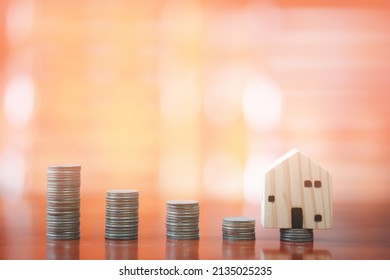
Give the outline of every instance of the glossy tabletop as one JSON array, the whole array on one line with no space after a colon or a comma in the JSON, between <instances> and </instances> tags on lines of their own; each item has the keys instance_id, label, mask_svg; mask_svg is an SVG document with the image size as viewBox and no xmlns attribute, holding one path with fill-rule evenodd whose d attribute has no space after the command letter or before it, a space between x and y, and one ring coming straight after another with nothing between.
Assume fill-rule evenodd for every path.
<instances>
[{"instance_id":1,"label":"glossy tabletop","mask_svg":"<svg viewBox=\"0 0 390 280\"><path fill-rule=\"evenodd\" d=\"M104 234L105 218L105 204L104 197L83 195L81 206L81 239L74 241L59 241L47 240L45 234L45 197L25 198L19 201L0 201L0 259L140 259L144 260L179 259L219 259L349 259L390 259L390 224L388 207L384 204L333 204L334 229L330 230L314 230L314 242L297 244L280 242L278 229L263 229L260 224L260 210L258 205L230 204L218 201L200 201L200 240L170 240L165 238L165 201L148 197L148 204L142 204L142 197L140 201L139 228L139 239L134 241L105 240ZM229 216L238 216L241 215L256 217L256 241L227 241L222 239L222 218Z\"/></svg>"}]
</instances>

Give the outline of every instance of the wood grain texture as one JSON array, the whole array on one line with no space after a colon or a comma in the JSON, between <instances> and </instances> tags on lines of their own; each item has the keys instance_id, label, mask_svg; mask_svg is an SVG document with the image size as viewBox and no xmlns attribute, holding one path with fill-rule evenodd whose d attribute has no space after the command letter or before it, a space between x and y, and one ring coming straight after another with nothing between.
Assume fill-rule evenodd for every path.
<instances>
[{"instance_id":1,"label":"wood grain texture","mask_svg":"<svg viewBox=\"0 0 390 280\"><path fill-rule=\"evenodd\" d=\"M319 165L298 150L294 149L279 159L265 174L265 189L262 204L262 223L264 227L271 228L292 228L292 221L301 219L304 228L309 229L328 229L332 228L332 179L330 174ZM298 217L292 216L292 208L302 208L302 216Z\"/></svg>"}]
</instances>

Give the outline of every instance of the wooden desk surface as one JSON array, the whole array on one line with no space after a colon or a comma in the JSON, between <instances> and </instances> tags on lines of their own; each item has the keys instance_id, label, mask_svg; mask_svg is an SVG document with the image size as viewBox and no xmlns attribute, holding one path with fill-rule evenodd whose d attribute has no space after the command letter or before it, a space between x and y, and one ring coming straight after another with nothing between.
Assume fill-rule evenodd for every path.
<instances>
[{"instance_id":1,"label":"wooden desk surface","mask_svg":"<svg viewBox=\"0 0 390 280\"><path fill-rule=\"evenodd\" d=\"M83 195L81 206L81 239L76 241L47 241L45 235L45 197L26 198L18 202L0 201L0 259L140 259L144 260L181 259L308 259L390 259L390 223L388 205L384 204L357 205L333 205L334 225L332 230L314 230L314 242L309 244L292 244L279 242L279 230L261 228L259 219L260 211L258 206L236 205L212 201L200 201L201 212L200 217L200 239L195 241L183 241L167 240L165 236L165 205L163 200L149 199L147 204L140 202L139 240L135 241L123 241L105 240L104 235L105 213L105 204L104 197L92 197ZM223 217L242 215L256 217L256 241L227 242L222 239L221 226Z\"/></svg>"}]
</instances>

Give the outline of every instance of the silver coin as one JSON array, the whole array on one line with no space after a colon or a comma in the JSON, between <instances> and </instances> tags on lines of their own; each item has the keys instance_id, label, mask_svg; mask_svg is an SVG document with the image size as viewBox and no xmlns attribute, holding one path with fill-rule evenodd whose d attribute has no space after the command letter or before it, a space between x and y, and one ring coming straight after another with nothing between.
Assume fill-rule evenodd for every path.
<instances>
[{"instance_id":1,"label":"silver coin","mask_svg":"<svg viewBox=\"0 0 390 280\"><path fill-rule=\"evenodd\" d=\"M173 225L166 225L166 229L169 230L177 230L177 231L189 229L194 230L199 230L199 226L198 225L194 226L193 225L189 226Z\"/></svg>"},{"instance_id":2,"label":"silver coin","mask_svg":"<svg viewBox=\"0 0 390 280\"><path fill-rule=\"evenodd\" d=\"M233 230L240 231L250 231L255 229L255 227L253 226L249 227L222 227L223 230L230 231L228 230L233 231Z\"/></svg>"},{"instance_id":3,"label":"silver coin","mask_svg":"<svg viewBox=\"0 0 390 280\"><path fill-rule=\"evenodd\" d=\"M169 218L190 218L188 219L199 217L199 213L197 212L188 213L172 212L167 212L166 215Z\"/></svg>"},{"instance_id":4,"label":"silver coin","mask_svg":"<svg viewBox=\"0 0 390 280\"><path fill-rule=\"evenodd\" d=\"M138 229L138 225L117 225L107 224L106 223L105 228L113 231L118 230L129 231Z\"/></svg>"},{"instance_id":5,"label":"silver coin","mask_svg":"<svg viewBox=\"0 0 390 280\"><path fill-rule=\"evenodd\" d=\"M255 226L255 224L246 224L238 223L236 224L223 224L222 226L225 228L243 228L241 229L250 228L254 228Z\"/></svg>"},{"instance_id":6,"label":"silver coin","mask_svg":"<svg viewBox=\"0 0 390 280\"><path fill-rule=\"evenodd\" d=\"M250 234L255 233L255 230L253 229L251 230L246 231L238 230L240 231L234 230L222 230L222 233L225 234L233 234L231 235L236 234Z\"/></svg>"},{"instance_id":7,"label":"silver coin","mask_svg":"<svg viewBox=\"0 0 390 280\"><path fill-rule=\"evenodd\" d=\"M60 229L56 230L57 229L47 229L47 235L55 235L60 236L58 235L67 236L79 235L80 233L80 231L78 230Z\"/></svg>"},{"instance_id":8,"label":"silver coin","mask_svg":"<svg viewBox=\"0 0 390 280\"><path fill-rule=\"evenodd\" d=\"M50 220L52 221L46 221L46 227L66 227L64 226L73 227L80 227L80 220L76 220L72 221L71 220L61 221L56 221Z\"/></svg>"},{"instance_id":9,"label":"silver coin","mask_svg":"<svg viewBox=\"0 0 390 280\"><path fill-rule=\"evenodd\" d=\"M49 225L54 225L59 224L57 225L70 224L80 224L80 221L78 220L64 220L60 219L62 220L46 220L46 224Z\"/></svg>"},{"instance_id":10,"label":"silver coin","mask_svg":"<svg viewBox=\"0 0 390 280\"><path fill-rule=\"evenodd\" d=\"M199 235L188 236L174 235L167 235L165 236L169 239L182 240L197 240L199 239Z\"/></svg>"},{"instance_id":11,"label":"silver coin","mask_svg":"<svg viewBox=\"0 0 390 280\"><path fill-rule=\"evenodd\" d=\"M135 190L112 190L106 192L106 198L116 198L116 197L120 198L124 198L137 199L139 196L139 191Z\"/></svg>"},{"instance_id":12,"label":"silver coin","mask_svg":"<svg viewBox=\"0 0 390 280\"><path fill-rule=\"evenodd\" d=\"M69 187L61 186L57 186L55 187L47 187L46 189L46 193L50 195L54 195L61 196L66 195L71 196L80 196L80 187Z\"/></svg>"},{"instance_id":13,"label":"silver coin","mask_svg":"<svg viewBox=\"0 0 390 280\"><path fill-rule=\"evenodd\" d=\"M105 230L105 234L118 235L138 235L138 230L118 230L108 229L106 228Z\"/></svg>"},{"instance_id":14,"label":"silver coin","mask_svg":"<svg viewBox=\"0 0 390 280\"><path fill-rule=\"evenodd\" d=\"M138 236L138 231L119 231L105 230L105 235L108 236Z\"/></svg>"},{"instance_id":15,"label":"silver coin","mask_svg":"<svg viewBox=\"0 0 390 280\"><path fill-rule=\"evenodd\" d=\"M198 201L194 200L168 200L166 203L169 205L173 205L171 206L178 205L198 205L199 203Z\"/></svg>"},{"instance_id":16,"label":"silver coin","mask_svg":"<svg viewBox=\"0 0 390 280\"><path fill-rule=\"evenodd\" d=\"M47 215L54 216L62 217L68 215L80 216L80 211L72 211L56 210L49 210L51 211L46 211Z\"/></svg>"},{"instance_id":17,"label":"silver coin","mask_svg":"<svg viewBox=\"0 0 390 280\"><path fill-rule=\"evenodd\" d=\"M55 199L80 199L80 192L76 193L66 192L55 192L47 191L46 193L46 197L48 200Z\"/></svg>"},{"instance_id":18,"label":"silver coin","mask_svg":"<svg viewBox=\"0 0 390 280\"><path fill-rule=\"evenodd\" d=\"M109 213L114 215L118 214L122 214L135 215L139 212L137 208L132 209L112 208L107 208L106 206L106 213Z\"/></svg>"},{"instance_id":19,"label":"silver coin","mask_svg":"<svg viewBox=\"0 0 390 280\"><path fill-rule=\"evenodd\" d=\"M178 235L182 236L187 235L197 235L199 234L199 230L198 229L196 230L190 229L188 230L179 230L181 231L176 230L172 231L173 230L167 230L166 233L168 235Z\"/></svg>"},{"instance_id":20,"label":"silver coin","mask_svg":"<svg viewBox=\"0 0 390 280\"><path fill-rule=\"evenodd\" d=\"M138 219L138 213L120 213L122 212L115 213L107 212L106 210L106 218L110 218L112 219L116 218L121 219Z\"/></svg>"},{"instance_id":21,"label":"silver coin","mask_svg":"<svg viewBox=\"0 0 390 280\"><path fill-rule=\"evenodd\" d=\"M80 203L70 202L54 202L48 201L46 204L47 208L53 208L57 209L66 208L80 208Z\"/></svg>"},{"instance_id":22,"label":"silver coin","mask_svg":"<svg viewBox=\"0 0 390 280\"><path fill-rule=\"evenodd\" d=\"M137 231L129 232L124 231L120 232L116 232L107 230L105 230L105 235L108 236L123 236L132 237L130 236L134 237L138 236L138 232Z\"/></svg>"},{"instance_id":23,"label":"silver coin","mask_svg":"<svg viewBox=\"0 0 390 280\"><path fill-rule=\"evenodd\" d=\"M256 240L256 238L254 237L247 238L233 237L228 237L224 236L223 238L224 240L239 241L245 241Z\"/></svg>"},{"instance_id":24,"label":"silver coin","mask_svg":"<svg viewBox=\"0 0 390 280\"><path fill-rule=\"evenodd\" d=\"M53 213L57 212L69 213L80 212L80 207L52 207L47 205L46 208L47 209L46 213Z\"/></svg>"},{"instance_id":25,"label":"silver coin","mask_svg":"<svg viewBox=\"0 0 390 280\"><path fill-rule=\"evenodd\" d=\"M137 221L137 223L139 219L138 216L125 216L111 215L113 216L109 215L106 215L106 220L109 221L125 221L123 222L128 221Z\"/></svg>"},{"instance_id":26,"label":"silver coin","mask_svg":"<svg viewBox=\"0 0 390 280\"><path fill-rule=\"evenodd\" d=\"M47 217L57 218L55 217L62 218L67 218L80 217L80 211L75 211L70 213L58 212L51 213L46 211Z\"/></svg>"},{"instance_id":27,"label":"silver coin","mask_svg":"<svg viewBox=\"0 0 390 280\"><path fill-rule=\"evenodd\" d=\"M106 230L114 231L118 231L133 232L138 230L138 225L122 225L124 226L118 225L112 225L106 224L105 227Z\"/></svg>"},{"instance_id":28,"label":"silver coin","mask_svg":"<svg viewBox=\"0 0 390 280\"><path fill-rule=\"evenodd\" d=\"M174 222L167 220L166 222L166 226L186 226L184 227L193 226L198 226L198 221L181 222L181 223Z\"/></svg>"},{"instance_id":29,"label":"silver coin","mask_svg":"<svg viewBox=\"0 0 390 280\"><path fill-rule=\"evenodd\" d=\"M117 209L124 211L124 210L131 211L137 211L139 209L138 204L106 204L106 209L119 210Z\"/></svg>"},{"instance_id":30,"label":"silver coin","mask_svg":"<svg viewBox=\"0 0 390 280\"><path fill-rule=\"evenodd\" d=\"M167 217L181 217L185 218L189 217L187 218L197 217L199 216L199 212L167 212Z\"/></svg>"},{"instance_id":31,"label":"silver coin","mask_svg":"<svg viewBox=\"0 0 390 280\"><path fill-rule=\"evenodd\" d=\"M254 226L255 224L256 223L251 223L235 222L225 222L224 221L223 226L232 226L243 227Z\"/></svg>"},{"instance_id":32,"label":"silver coin","mask_svg":"<svg viewBox=\"0 0 390 280\"><path fill-rule=\"evenodd\" d=\"M166 234L168 236L192 236L199 235L199 231L167 231Z\"/></svg>"},{"instance_id":33,"label":"silver coin","mask_svg":"<svg viewBox=\"0 0 390 280\"><path fill-rule=\"evenodd\" d=\"M196 225L192 225L191 223L191 225L173 224L167 224L166 227L168 229L179 229L194 228L199 228L197 224Z\"/></svg>"},{"instance_id":34,"label":"silver coin","mask_svg":"<svg viewBox=\"0 0 390 280\"><path fill-rule=\"evenodd\" d=\"M106 235L105 237L106 239L119 240L134 240L138 239L138 235L134 236L129 236L123 235L125 236L110 235Z\"/></svg>"},{"instance_id":35,"label":"silver coin","mask_svg":"<svg viewBox=\"0 0 390 280\"><path fill-rule=\"evenodd\" d=\"M169 224L194 224L199 222L199 220L197 219L166 219L166 223Z\"/></svg>"},{"instance_id":36,"label":"silver coin","mask_svg":"<svg viewBox=\"0 0 390 280\"><path fill-rule=\"evenodd\" d=\"M78 223L72 223L66 224L60 223L58 224L46 224L46 227L47 231L80 231L80 224Z\"/></svg>"},{"instance_id":37,"label":"silver coin","mask_svg":"<svg viewBox=\"0 0 390 280\"><path fill-rule=\"evenodd\" d=\"M79 228L63 227L59 227L55 228L51 227L50 228L46 227L47 233L53 233L51 234L58 233L56 234L73 233L78 233L80 231Z\"/></svg>"},{"instance_id":38,"label":"silver coin","mask_svg":"<svg viewBox=\"0 0 390 280\"><path fill-rule=\"evenodd\" d=\"M182 204L176 205L168 205L167 203L166 208L168 210L173 210L171 211L180 210L200 210L199 205L193 205L189 204L189 205Z\"/></svg>"},{"instance_id":39,"label":"silver coin","mask_svg":"<svg viewBox=\"0 0 390 280\"><path fill-rule=\"evenodd\" d=\"M54 180L60 180L62 179L67 180L79 180L80 182L81 175L78 171L78 173L72 173L69 172L65 173L48 173L47 177L47 181Z\"/></svg>"},{"instance_id":40,"label":"silver coin","mask_svg":"<svg viewBox=\"0 0 390 280\"><path fill-rule=\"evenodd\" d=\"M111 199L128 200L139 200L139 195L138 193L130 194L131 193L127 194L110 193L106 193L106 199Z\"/></svg>"},{"instance_id":41,"label":"silver coin","mask_svg":"<svg viewBox=\"0 0 390 280\"><path fill-rule=\"evenodd\" d=\"M106 205L112 207L125 207L138 208L139 203L137 201L137 203L121 202L114 203L112 202L106 201Z\"/></svg>"},{"instance_id":42,"label":"silver coin","mask_svg":"<svg viewBox=\"0 0 390 280\"><path fill-rule=\"evenodd\" d=\"M46 227L47 229L52 228L65 228L80 229L80 221L68 222L67 223L63 222L57 222L49 221L51 222L46 222Z\"/></svg>"},{"instance_id":43,"label":"silver coin","mask_svg":"<svg viewBox=\"0 0 390 280\"><path fill-rule=\"evenodd\" d=\"M114 221L107 221L106 224L106 226L111 227L138 227L138 221L131 222L127 222L119 221L120 222Z\"/></svg>"},{"instance_id":44,"label":"silver coin","mask_svg":"<svg viewBox=\"0 0 390 280\"><path fill-rule=\"evenodd\" d=\"M105 232L105 238L114 239L137 239L138 237L138 233L117 233Z\"/></svg>"},{"instance_id":45,"label":"silver coin","mask_svg":"<svg viewBox=\"0 0 390 280\"><path fill-rule=\"evenodd\" d=\"M55 207L64 207L75 206L80 207L80 201L72 201L68 200L68 201L65 200L63 201L59 199L55 199L57 200L47 200L46 202L46 206Z\"/></svg>"},{"instance_id":46,"label":"silver coin","mask_svg":"<svg viewBox=\"0 0 390 280\"><path fill-rule=\"evenodd\" d=\"M124 206L128 205L133 206L138 206L139 204L139 200L128 200L112 198L110 199L106 198L106 205L124 205Z\"/></svg>"},{"instance_id":47,"label":"silver coin","mask_svg":"<svg viewBox=\"0 0 390 280\"><path fill-rule=\"evenodd\" d=\"M223 218L224 223L225 222L240 223L244 222L245 223L251 222L252 223L256 222L254 218L244 217L226 217L228 218Z\"/></svg>"},{"instance_id":48,"label":"silver coin","mask_svg":"<svg viewBox=\"0 0 390 280\"><path fill-rule=\"evenodd\" d=\"M76 240L80 239L80 235L79 234L77 235L68 236L54 235L49 235L48 234L47 239L52 240Z\"/></svg>"},{"instance_id":49,"label":"silver coin","mask_svg":"<svg viewBox=\"0 0 390 280\"><path fill-rule=\"evenodd\" d=\"M70 222L74 223L76 222L80 222L80 218L78 217L72 218L74 217L70 218L58 218L48 217L47 215L46 220L46 222L50 222L48 223L54 222L58 223L63 222L65 223Z\"/></svg>"},{"instance_id":50,"label":"silver coin","mask_svg":"<svg viewBox=\"0 0 390 280\"><path fill-rule=\"evenodd\" d=\"M62 173L58 173L60 174L48 174L47 178L46 179L47 182L54 181L71 181L80 182L81 180L81 174L79 173L75 174L67 173L69 174Z\"/></svg>"},{"instance_id":51,"label":"silver coin","mask_svg":"<svg viewBox=\"0 0 390 280\"><path fill-rule=\"evenodd\" d=\"M60 186L52 187L54 186L50 186L46 187L46 193L50 195L68 195L79 196L80 194L80 188L79 186L75 187L74 186L70 187L66 186Z\"/></svg>"},{"instance_id":52,"label":"silver coin","mask_svg":"<svg viewBox=\"0 0 390 280\"><path fill-rule=\"evenodd\" d=\"M60 181L70 181L81 182L81 178L80 173L76 173L78 174L48 174L46 181L48 182L55 181L53 182Z\"/></svg>"},{"instance_id":53,"label":"silver coin","mask_svg":"<svg viewBox=\"0 0 390 280\"><path fill-rule=\"evenodd\" d=\"M167 238L174 239L197 239L199 238L199 234L181 234L167 233L166 236Z\"/></svg>"},{"instance_id":54,"label":"silver coin","mask_svg":"<svg viewBox=\"0 0 390 280\"><path fill-rule=\"evenodd\" d=\"M56 193L46 192L46 201L54 201L59 200L63 201L70 200L76 200L80 201L80 194L60 193Z\"/></svg>"},{"instance_id":55,"label":"silver coin","mask_svg":"<svg viewBox=\"0 0 390 280\"><path fill-rule=\"evenodd\" d=\"M223 235L228 236L248 236L255 235L255 232L239 232L241 233L233 232L235 233L229 232L223 232Z\"/></svg>"},{"instance_id":56,"label":"silver coin","mask_svg":"<svg viewBox=\"0 0 390 280\"><path fill-rule=\"evenodd\" d=\"M49 239L65 240L69 240L78 239L80 238L80 233L76 233L72 234L65 234L67 235L61 234L48 234L45 236Z\"/></svg>"},{"instance_id":57,"label":"silver coin","mask_svg":"<svg viewBox=\"0 0 390 280\"><path fill-rule=\"evenodd\" d=\"M50 205L54 207L59 206L70 206L74 205L76 206L80 206L80 200L74 199L50 199L49 201L48 199L46 205Z\"/></svg>"}]
</instances>

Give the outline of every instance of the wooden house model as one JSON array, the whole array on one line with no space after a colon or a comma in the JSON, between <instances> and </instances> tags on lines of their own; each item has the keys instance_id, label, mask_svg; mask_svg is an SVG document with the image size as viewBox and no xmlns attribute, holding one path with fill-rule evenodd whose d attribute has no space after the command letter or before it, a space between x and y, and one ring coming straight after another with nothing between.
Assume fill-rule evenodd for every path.
<instances>
[{"instance_id":1,"label":"wooden house model","mask_svg":"<svg viewBox=\"0 0 390 280\"><path fill-rule=\"evenodd\" d=\"M299 151L295 149L289 152L279 159L275 163L265 174L265 187L262 205L262 225L267 228L296 229L330 229L332 226L332 180L331 175L318 164L313 161Z\"/></svg>"}]
</instances>

